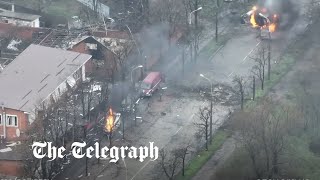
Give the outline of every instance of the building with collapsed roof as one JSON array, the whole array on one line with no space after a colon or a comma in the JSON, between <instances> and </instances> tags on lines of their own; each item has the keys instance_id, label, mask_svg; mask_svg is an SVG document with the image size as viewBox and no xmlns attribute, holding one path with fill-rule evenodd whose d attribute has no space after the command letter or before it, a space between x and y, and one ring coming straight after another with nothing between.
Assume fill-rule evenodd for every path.
<instances>
[{"instance_id":1,"label":"building with collapsed roof","mask_svg":"<svg viewBox=\"0 0 320 180\"><path fill-rule=\"evenodd\" d=\"M24 137L27 128L35 119L39 105L49 105L57 100L65 92L71 87L75 86L76 82L80 80L85 80L86 76L86 63L90 62L91 55L85 54L37 45L32 44L26 49L11 63L0 73L0 81L2 85L0 89L0 136L9 140L15 140Z\"/></svg>"}]
</instances>

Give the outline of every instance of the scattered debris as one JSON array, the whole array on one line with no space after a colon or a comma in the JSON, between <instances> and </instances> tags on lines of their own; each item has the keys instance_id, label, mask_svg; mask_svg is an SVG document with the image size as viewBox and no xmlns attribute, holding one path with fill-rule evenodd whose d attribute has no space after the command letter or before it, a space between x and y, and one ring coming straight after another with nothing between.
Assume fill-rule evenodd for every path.
<instances>
[{"instance_id":1,"label":"scattered debris","mask_svg":"<svg viewBox=\"0 0 320 180\"><path fill-rule=\"evenodd\" d=\"M2 149L0 149L1 154L2 153L9 152L13 150L9 147L6 148Z\"/></svg>"},{"instance_id":2,"label":"scattered debris","mask_svg":"<svg viewBox=\"0 0 320 180\"><path fill-rule=\"evenodd\" d=\"M14 40L11 40L7 47L7 49L9 49L15 51L19 51L19 50L16 46L20 44L22 41L21 40L17 40L13 39Z\"/></svg>"}]
</instances>

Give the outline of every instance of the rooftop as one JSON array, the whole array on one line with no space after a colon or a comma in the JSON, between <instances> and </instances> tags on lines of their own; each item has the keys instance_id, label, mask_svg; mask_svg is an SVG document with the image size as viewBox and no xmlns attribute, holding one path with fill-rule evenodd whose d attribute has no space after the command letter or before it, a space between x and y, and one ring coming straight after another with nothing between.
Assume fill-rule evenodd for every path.
<instances>
[{"instance_id":1,"label":"rooftop","mask_svg":"<svg viewBox=\"0 0 320 180\"><path fill-rule=\"evenodd\" d=\"M0 88L0 102L4 104L5 107L32 113L38 103L48 98L48 96L54 92L57 87L61 84L85 63L91 58L91 55L83 54L75 52L69 51L32 44L26 49L11 63L0 73L0 82L7 88Z\"/></svg>"},{"instance_id":2,"label":"rooftop","mask_svg":"<svg viewBox=\"0 0 320 180\"><path fill-rule=\"evenodd\" d=\"M30 14L24 13L20 13L9 11L1 11L0 14L0 16L11 18L19 19L23 20L32 21L37 19L41 17L42 16Z\"/></svg>"}]
</instances>

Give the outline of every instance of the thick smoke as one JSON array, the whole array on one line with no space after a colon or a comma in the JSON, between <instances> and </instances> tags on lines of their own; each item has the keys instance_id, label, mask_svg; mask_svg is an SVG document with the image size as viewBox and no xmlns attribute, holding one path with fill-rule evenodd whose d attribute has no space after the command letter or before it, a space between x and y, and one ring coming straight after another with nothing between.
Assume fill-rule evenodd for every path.
<instances>
[{"instance_id":1,"label":"thick smoke","mask_svg":"<svg viewBox=\"0 0 320 180\"><path fill-rule=\"evenodd\" d=\"M258 2L258 6L263 7L265 7L268 11L270 13L279 15L280 19L280 28L282 29L286 29L291 27L302 13L302 8L298 0L259 0Z\"/></svg>"}]
</instances>

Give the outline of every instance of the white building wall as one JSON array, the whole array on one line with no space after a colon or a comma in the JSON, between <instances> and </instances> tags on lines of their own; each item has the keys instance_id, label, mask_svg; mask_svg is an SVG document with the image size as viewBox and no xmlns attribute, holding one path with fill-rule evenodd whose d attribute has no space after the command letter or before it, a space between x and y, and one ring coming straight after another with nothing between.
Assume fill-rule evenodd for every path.
<instances>
[{"instance_id":1,"label":"white building wall","mask_svg":"<svg viewBox=\"0 0 320 180\"><path fill-rule=\"evenodd\" d=\"M36 27L40 27L40 22L39 18L35 20L30 22L30 21L19 20L15 19L3 18L3 20L7 20L9 24L13 24L17 26L23 26Z\"/></svg>"},{"instance_id":2,"label":"white building wall","mask_svg":"<svg viewBox=\"0 0 320 180\"><path fill-rule=\"evenodd\" d=\"M81 68L82 72L81 71L82 77L82 81L85 81L86 79L85 69L85 65L84 64Z\"/></svg>"},{"instance_id":3,"label":"white building wall","mask_svg":"<svg viewBox=\"0 0 320 180\"><path fill-rule=\"evenodd\" d=\"M31 28L32 27L40 27L40 22L39 18L31 22L32 24Z\"/></svg>"}]
</instances>

